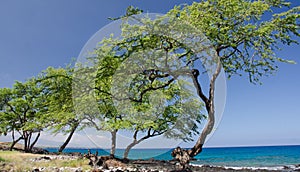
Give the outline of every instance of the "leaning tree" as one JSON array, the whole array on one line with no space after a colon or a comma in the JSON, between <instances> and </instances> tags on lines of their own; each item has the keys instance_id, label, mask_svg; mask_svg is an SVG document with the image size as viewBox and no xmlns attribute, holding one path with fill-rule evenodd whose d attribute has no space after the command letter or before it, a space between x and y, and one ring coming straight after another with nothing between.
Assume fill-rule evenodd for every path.
<instances>
[{"instance_id":1,"label":"leaning tree","mask_svg":"<svg viewBox=\"0 0 300 172\"><path fill-rule=\"evenodd\" d=\"M277 70L277 62L293 63L293 62L277 56L275 52L283 45L298 43L296 39L299 35L299 7L290 8L290 3L280 0L262 0L258 1L238 0L205 0L189 5L177 6L166 15L152 20L151 17L137 15L140 11L131 7L123 17L122 33L119 38L106 38L110 40L109 49L110 62L107 66L111 71L109 82L114 82L113 78L117 69L123 66L114 66L110 64L124 64L129 58L134 60L124 68L124 73L134 73L142 76L139 78L130 78L132 82L125 82L124 90L111 95L121 97L109 97L118 102L112 105L122 104L124 100L129 101L129 105L140 103L146 99L148 92L161 89L168 89L171 84L177 81L179 77L186 77L191 79L197 96L204 103L207 115L207 122L201 132L195 145L190 149L186 150L179 148L175 149L173 155L186 163L193 157L200 153L207 137L212 131L216 122L216 102L216 83L219 78L223 69L228 78L234 75L241 75L246 74L251 83L260 83L260 78L271 74ZM208 90L205 94L204 84L199 76L203 73L208 73ZM134 71L134 65L144 66L143 70ZM284 12L277 13L273 12L279 9ZM103 68L97 68L99 72ZM101 73L105 75L109 73ZM162 85L154 85L158 83Z\"/></svg>"},{"instance_id":2,"label":"leaning tree","mask_svg":"<svg viewBox=\"0 0 300 172\"><path fill-rule=\"evenodd\" d=\"M171 68L177 67L179 62L172 64L174 58L178 53L170 60L161 57L161 51L157 51L150 56L153 58L144 58L139 55L144 55L150 52L146 47L142 46L136 47L134 58L131 58L124 52L125 48L130 48L133 42L126 39L131 28L123 27L124 38L119 40L107 38L103 40L95 51L96 57L90 58L94 64L96 70L92 70L88 71L89 66L83 66L87 69L79 69L86 71L84 79L91 78L95 78L95 85L87 83L84 87L88 90L95 89L95 98L99 113L87 113L87 118L92 126L99 130L109 131L112 135L111 150L110 154L114 157L116 145L116 133L121 130L132 131L132 141L126 148L124 154L124 159L128 158L129 152L134 146L148 139L158 136L163 136L174 139L182 139L186 141L191 140L192 136L197 133L198 125L205 116L201 113L203 105L194 95L192 91L187 88L189 83L182 79L175 79L162 71L154 70L155 64L162 63L164 70L172 70ZM155 41L151 40L148 42L156 44ZM154 58L157 62L153 63Z\"/></svg>"},{"instance_id":3,"label":"leaning tree","mask_svg":"<svg viewBox=\"0 0 300 172\"><path fill-rule=\"evenodd\" d=\"M47 124L47 128L51 133L55 135L59 133L62 133L67 136L64 142L59 147L58 152L61 153L67 146L71 140L73 136L76 131L81 129L82 125L83 117L75 113L73 102L72 89L73 77L72 77L74 69L68 66L64 68L57 68L49 67L45 70L40 73L35 82L42 87L42 91L44 96L44 103L47 108L43 112L44 123Z\"/></svg>"},{"instance_id":4,"label":"leaning tree","mask_svg":"<svg viewBox=\"0 0 300 172\"><path fill-rule=\"evenodd\" d=\"M199 2L195 2L191 5L177 6L169 12L166 16L153 20L138 17L134 15L142 11L131 8L122 19L131 21L123 25L122 31L123 41L116 41L116 44L112 44L114 51L118 52L115 58L123 62L139 53L144 53L144 58L149 58L153 52L160 53L162 58L167 59L171 56L182 61L181 67L172 68L168 68L168 59L165 64L161 62L158 66L152 66L146 70L155 71L149 73L145 72L145 77L149 77L152 82L157 81L161 81L161 78L165 78L165 84L156 89L165 88L177 79L179 75L184 76L189 76L192 80L198 96L202 100L205 105L208 117L207 122L202 131L196 143L191 149L185 150L178 148L172 153L178 159L189 159L200 153L207 137L212 131L215 124L215 92L217 79L219 78L223 67L228 78L234 75L241 75L246 74L251 83L260 83L260 78L273 73L278 69L277 62L293 63L293 62L277 56L276 52L284 45L298 44L297 39L299 35L299 13L300 7L290 7L290 3L282 0L264 0L258 1L236 0L204 0ZM127 94L127 99L135 102L141 100L146 92L157 88L150 85L140 89L140 93L136 98L134 94ZM203 84L199 82L201 72L209 73L208 93L204 93ZM132 25L132 20L139 24ZM273 11L285 11L277 13Z\"/></svg>"},{"instance_id":5,"label":"leaning tree","mask_svg":"<svg viewBox=\"0 0 300 172\"><path fill-rule=\"evenodd\" d=\"M197 73L194 78L197 91L199 96L205 104L208 115L208 121L196 143L192 148L188 150L188 156L193 157L201 152L207 136L212 131L215 121L215 104L214 99L216 79L219 75L222 66L229 79L233 75L239 75L246 74L251 83L260 83L260 78L273 73L278 68L276 62L284 62L293 63L293 62L277 56L275 51L280 50L281 45L290 45L294 43L299 44L296 39L299 35L299 21L300 15L299 13L300 7L290 7L290 3L282 0L266 0L258 1L236 0L227 1L225 0L205 0L207 1L195 2L191 5L178 6L171 10L168 14L172 16L176 16L179 20L186 21L195 27L201 30L210 41L220 60L214 73L210 79L209 91L206 95L202 90L201 85L197 80ZM285 12L274 13L280 7Z\"/></svg>"}]
</instances>

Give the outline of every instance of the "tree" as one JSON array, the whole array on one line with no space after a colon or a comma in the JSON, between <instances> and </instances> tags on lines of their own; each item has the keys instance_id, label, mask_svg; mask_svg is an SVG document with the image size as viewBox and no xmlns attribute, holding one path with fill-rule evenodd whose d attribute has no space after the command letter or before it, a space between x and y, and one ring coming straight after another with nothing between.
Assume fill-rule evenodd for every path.
<instances>
[{"instance_id":1,"label":"tree","mask_svg":"<svg viewBox=\"0 0 300 172\"><path fill-rule=\"evenodd\" d=\"M147 139L161 135L165 137L187 141L191 141L192 136L197 133L198 127L205 116L201 112L203 105L198 99L194 97L193 91L189 89L189 82L185 81L186 77L179 77L184 70L177 59L181 54L173 50L168 50L167 44L165 47L160 46L165 42L157 42L157 39L149 39L146 35L142 41L148 46L142 46L139 41L135 40L130 30L136 26L123 26L123 39L114 46L112 43L114 53L122 55L114 58L125 58L114 73L112 87L112 95L113 93L116 108L124 115L123 119L129 121L130 125L128 129L133 132L132 141L126 148L123 157L127 159L130 150L136 145ZM141 36L145 29L135 30L134 34ZM130 55L130 48L135 48Z\"/></svg>"},{"instance_id":2,"label":"tree","mask_svg":"<svg viewBox=\"0 0 300 172\"><path fill-rule=\"evenodd\" d=\"M134 109L130 112L126 113L125 119L129 121L131 126L129 129L133 131L133 135L132 142L126 147L123 158L128 159L129 151L136 145L147 139L161 135L168 138L184 140L185 141L191 141L193 136L197 134L198 126L205 117L204 115L199 115L202 109L202 105L197 98L195 98L190 90L185 90L184 86L177 83L173 83L156 93L152 91L147 92L147 94L143 96L143 103L134 103ZM152 86L155 87L154 83ZM137 135L140 134L140 137Z\"/></svg>"},{"instance_id":3,"label":"tree","mask_svg":"<svg viewBox=\"0 0 300 172\"><path fill-rule=\"evenodd\" d=\"M2 129L0 134L5 134L11 132L13 141L11 145L10 150L12 150L15 144L22 140L24 141L24 152L31 152L34 146L37 142L40 136L41 132L45 127L42 116L42 112L44 108L43 103L43 95L41 91L41 87L36 84L35 79L30 79L24 83L16 82L12 88L4 88L0 89L1 98L0 109L1 122L0 123L1 129ZM34 139L34 134L36 136ZM18 138L16 139L16 135Z\"/></svg>"},{"instance_id":4,"label":"tree","mask_svg":"<svg viewBox=\"0 0 300 172\"><path fill-rule=\"evenodd\" d=\"M98 68L93 68L85 64L77 63L74 74L73 94L76 98L74 102L74 106L76 106L77 112L83 114L86 120L85 122L86 126L94 128L99 131L106 131L110 132L111 136L111 143L110 156L115 157L117 133L119 129L123 129L125 125L121 119L121 115L117 113L116 109L113 105L112 99L109 93L110 89L112 72L114 67L118 63L112 63L108 60L109 61L103 61L103 66L111 65L111 67L103 68L98 69L102 72L97 72Z\"/></svg>"},{"instance_id":5,"label":"tree","mask_svg":"<svg viewBox=\"0 0 300 172\"><path fill-rule=\"evenodd\" d=\"M68 66L65 68L57 68L49 67L39 75L37 82L42 86L45 100L45 105L47 108L44 112L43 116L45 120L44 123L47 123L48 129L52 131L53 134L63 133L68 135L66 139L63 144L59 147L58 152L62 152L70 142L76 130L78 130L84 118L76 113L75 112L73 104L72 87L73 80L72 77L73 73L73 69Z\"/></svg>"},{"instance_id":6,"label":"tree","mask_svg":"<svg viewBox=\"0 0 300 172\"><path fill-rule=\"evenodd\" d=\"M134 63L130 61L123 63L127 55L120 52L119 48L123 48L128 45L121 45L128 37L120 41L113 39L106 39L100 43L102 44L93 54L97 54L96 58L91 58L96 67L96 74L90 73L90 75L86 74L84 78L93 78L95 75L95 88L96 98L99 109L99 114L93 117L88 113L91 121L98 130L105 130L111 132L112 136L112 142L111 155L114 155L116 142L116 132L120 130L129 130L133 132L133 141L127 147L123 156L127 160L130 149L137 144L145 140L155 136L164 135L168 137L187 140L190 140L191 136L197 132L197 126L204 117L200 112L202 105L198 99L193 98L191 91L184 88L184 82L180 80L173 84L168 83L168 79L175 80L166 76L161 72L157 74L152 73L153 67L150 71L146 68L136 68L132 66L129 67L123 64L131 65L137 63L151 63L154 57L159 58L161 54L153 55L153 58L145 61L141 58L135 59ZM156 104L152 104L151 99L151 94L155 93L155 88L160 89L165 94L156 98ZM134 80L129 87L130 92L126 92L126 83L131 82L130 78ZM139 47L136 52L143 51L144 47ZM188 118L185 116L187 112L190 112ZM140 95L140 90L146 91ZM160 98L164 98L166 100L161 102ZM163 109L158 114L157 109ZM132 42L125 42L131 46ZM134 96L128 97L127 93ZM138 137L138 133L143 136ZM166 65L172 65L171 62ZM90 89L94 86L88 86ZM130 69L125 71L122 69ZM165 65L165 70L168 70ZM191 105L189 108L187 104ZM141 54L147 54L144 52ZM181 87L179 84L181 81Z\"/></svg>"},{"instance_id":7,"label":"tree","mask_svg":"<svg viewBox=\"0 0 300 172\"><path fill-rule=\"evenodd\" d=\"M127 125L125 129L133 130L133 142L125 149L124 158L127 158L129 150L134 146L142 141L151 137L164 134L168 131L173 131L177 129L180 133L172 132L172 137L182 134L179 138L186 140L191 140L191 136L197 131L197 123L192 123L193 125L184 126L183 122L179 129L176 124L185 113L189 113L191 121L199 122L203 116L198 108L202 105L199 101L198 106L189 106L194 110L188 111L180 111L180 106L176 105L176 98L182 96L179 94L186 94L183 88L177 93L170 93L176 84L180 81L179 77L192 77L195 83L199 72L198 70L191 68L196 58L199 58L198 52L193 52L192 48L198 47L201 54L205 50L207 54L211 54L209 50L210 45L205 45L208 43L200 32L196 40L200 40L199 45L191 47L185 43L190 41L190 30L196 30L187 25L182 26L179 20L165 16L159 18L153 21L146 16L145 18L135 17L125 20L122 26L122 38L118 39L108 38L100 43L101 46L96 50L96 58L92 58L97 70L96 81L104 81L102 77L106 78L105 82L96 90L101 94L107 95L111 101L111 105L116 107L120 112L119 117L120 121ZM168 90L169 94L165 95L168 99L168 103L160 103L166 108L166 112L158 113L152 112L150 117L146 119L141 115L145 109L159 109L158 107L149 103L149 96L157 90L165 92ZM132 24L126 23L132 19L139 24ZM145 136L142 136L138 139L137 133L144 132ZM193 105L194 102L185 101L183 104ZM159 126L155 125L160 119ZM207 62L212 61L205 57ZM196 41L192 41L193 46ZM156 98L161 100L161 96ZM204 54L200 56L204 58ZM163 118L159 118L161 114ZM126 126L122 124L118 126Z\"/></svg>"},{"instance_id":8,"label":"tree","mask_svg":"<svg viewBox=\"0 0 300 172\"><path fill-rule=\"evenodd\" d=\"M260 83L260 78L273 73L278 69L276 62L282 62L293 63L295 62L278 57L275 52L280 49L280 45L290 45L294 43L298 43L295 38L299 36L299 13L300 7L288 8L290 3L280 0L262 0L258 1L236 0L229 1L223 0L204 0L199 2L195 2L191 5L177 6L168 13L165 18L152 21L148 19L141 19L135 16L130 16L134 13L126 13L131 15L127 15L122 19L129 20L136 20L139 24L133 26L129 24L122 28L122 34L127 39L122 39L110 44L113 48L115 60L122 62L136 54L135 53L151 49L158 49L163 51L167 54L176 54L178 59L183 60L183 66L188 68L177 68L183 76L189 75L192 79L198 95L205 105L208 116L207 123L201 133L196 143L191 149L187 150L186 159L193 157L200 153L207 137L211 132L215 123L215 93L216 81L220 74L222 67L229 78L234 75L248 74L247 75L251 83ZM178 75L175 71L169 71L157 66L153 70L161 73L151 80L160 79L162 74L166 78L170 77L166 84L156 89L165 88L175 80ZM199 80L201 71L212 73L209 77L209 87L207 95L203 91L203 86ZM140 102L148 91L155 89L155 87L140 89L140 97L136 98L129 94L126 98L134 102ZM200 68L197 64L198 60L203 64L214 63L210 69L211 71L205 71L205 68ZM192 27L199 29L210 42L210 45L206 45L203 36ZM195 45L200 44L204 45L204 49L199 46L191 47L186 44L189 40ZM274 13L272 10L276 8L285 8L286 11L279 13ZM191 29L193 33L187 34L183 33L185 26ZM152 54L147 51L144 55L145 60ZM211 57L211 59L201 56L201 52ZM273 14L269 19L265 19L269 13ZM190 39L184 39L185 36ZM176 153L182 153L180 150ZM175 152L174 156L178 157Z\"/></svg>"},{"instance_id":9,"label":"tree","mask_svg":"<svg viewBox=\"0 0 300 172\"><path fill-rule=\"evenodd\" d=\"M230 1L222 0L206 0L208 1L194 2L192 5L178 6L171 10L168 15L175 16L180 20L187 21L197 28L201 29L205 35L211 42L220 60L214 74L210 79L209 92L207 97L203 92L200 84L198 80L198 73L194 74L195 87L197 88L198 94L205 104L208 115L208 122L201 134L198 140L192 149L188 150L189 157L194 157L202 151L202 147L208 134L212 131L215 121L214 116L215 112L214 105L214 100L215 82L220 73L222 65L229 79L233 75L246 73L251 83L259 83L262 76L267 76L275 71L277 68L276 62L287 62L292 63L294 62L277 57L275 52L280 49L280 44L289 45L294 43L298 43L295 38L299 36L299 21L300 15L299 13L300 7L291 8L286 11L279 13L275 13L271 10L275 8L285 8L290 6L290 3L280 0L249 1L243 0L234 0ZM267 20L261 19L267 13L272 13L272 17Z\"/></svg>"}]
</instances>

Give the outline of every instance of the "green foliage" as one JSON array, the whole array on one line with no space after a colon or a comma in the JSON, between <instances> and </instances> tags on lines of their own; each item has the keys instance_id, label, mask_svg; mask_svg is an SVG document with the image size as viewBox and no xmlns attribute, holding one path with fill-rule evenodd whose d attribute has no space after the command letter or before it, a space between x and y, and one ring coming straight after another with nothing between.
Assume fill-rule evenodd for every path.
<instances>
[{"instance_id":1,"label":"green foliage","mask_svg":"<svg viewBox=\"0 0 300 172\"><path fill-rule=\"evenodd\" d=\"M38 84L42 86L43 88L44 104L46 108L43 113L44 113L43 118L44 122L53 133L57 133L62 132L66 134L72 130L72 127L78 126L80 122L80 118L74 113L73 101L72 96L72 75L73 69L69 67L63 68L59 68L55 69L55 68L50 67L44 71L39 75L38 80Z\"/></svg>"},{"instance_id":2,"label":"green foliage","mask_svg":"<svg viewBox=\"0 0 300 172\"><path fill-rule=\"evenodd\" d=\"M111 18L111 17L107 19L113 20L117 20L123 18L130 17L130 16L138 14L143 13L143 10L136 8L132 7L134 6L129 6L126 10L126 14L123 16L115 18Z\"/></svg>"},{"instance_id":3,"label":"green foliage","mask_svg":"<svg viewBox=\"0 0 300 172\"><path fill-rule=\"evenodd\" d=\"M33 122L35 117L37 117L40 115L37 110L40 108L39 95L39 90L32 85L35 84L31 81L28 81L25 83L16 82L12 89L5 88L0 90L2 99L2 110L1 115L4 120L2 122L6 123L10 123L10 131L13 130L21 131L24 130L32 130L36 128L39 128L39 124Z\"/></svg>"},{"instance_id":4,"label":"green foliage","mask_svg":"<svg viewBox=\"0 0 300 172\"><path fill-rule=\"evenodd\" d=\"M171 138L182 139L186 141L191 140L193 134L197 134L198 125L203 118L202 109L203 105L198 98L194 97L195 93L185 87L188 83L181 79L177 79L180 75L181 70L187 70L186 66L181 66L181 61L177 58L190 51L183 44L170 37L154 34L150 27L155 26L159 29L154 31L158 33L166 28L182 29L167 25L164 26L164 17L152 22L148 17L139 19L145 25L129 25L125 19L122 28L122 38L118 39L108 38L99 43L99 47L94 53L97 57L89 59L96 65L96 86L95 84L98 105L100 113L97 119L103 124L97 124L104 130L110 131L123 129L135 132L142 132L151 137L163 134L167 137ZM162 27L156 26L160 23ZM163 31L168 33L168 30Z\"/></svg>"},{"instance_id":5,"label":"green foliage","mask_svg":"<svg viewBox=\"0 0 300 172\"><path fill-rule=\"evenodd\" d=\"M205 47L197 46L196 42L191 41L193 46L186 45L184 37L189 37L183 34L188 30L190 35L200 35L193 40L205 40L198 30L208 38L213 48L221 60L225 71L229 77L236 74L240 75L244 73L248 74L250 82L257 83L262 76L271 74L277 69L276 62L292 62L276 56L275 52L279 49L279 44L288 44L297 43L293 36L299 36L299 6L279 14L275 14L268 20L262 20L265 14L272 12L273 8L283 8L290 5L286 2L277 0L259 1L231 0L209 0L192 3L192 5L179 6L174 8L167 15L153 21L146 17L140 18L134 16L130 19L136 20L139 24L135 25L127 23L128 16L123 17L122 37L117 39L109 38L102 41L99 48L94 53L98 55L93 61L97 67L96 84L97 94L99 98L99 107L102 111L111 128L124 129L135 131L134 137L136 137L136 131L148 132L152 130L158 133L162 131L166 136L175 137L179 135L181 139L191 138L191 133L197 133L197 127L187 130L184 123L180 123L180 116L188 116L195 121L200 122L203 117L200 110L203 105L196 99L181 96L190 92L182 89L179 95L176 91L178 88L179 76L190 77L186 73L195 67L195 63L200 60L204 64L213 63L208 58L196 56L200 52L204 52L209 56L213 55L205 41L197 44ZM160 104L153 104L153 94L155 94L155 101L161 101ZM162 113L156 113L158 109L164 109Z\"/></svg>"},{"instance_id":6,"label":"green foliage","mask_svg":"<svg viewBox=\"0 0 300 172\"><path fill-rule=\"evenodd\" d=\"M240 75L244 73L248 75L251 82L257 83L262 76L272 74L278 68L275 61L294 63L293 61L286 60L277 56L275 52L280 49L281 44L289 45L297 42L294 36L299 36L299 21L300 15L299 13L300 7L296 7L277 14L272 11L275 7L280 8L285 8L291 4L281 0L250 1L242 0L205 0L207 1L195 2L191 5L177 6L169 12L169 15L176 16L181 20L190 23L205 34L211 42L221 59L225 71L229 77L236 74ZM273 13L273 16L267 20L264 19L266 13Z\"/></svg>"},{"instance_id":7,"label":"green foliage","mask_svg":"<svg viewBox=\"0 0 300 172\"><path fill-rule=\"evenodd\" d=\"M31 79L23 83L17 81L12 88L4 88L0 89L1 100L0 115L1 120L0 122L1 134L7 135L10 132L12 132L13 141L15 141L15 132L17 132L20 139L24 140L25 144L25 151L30 151L32 142L33 137L32 137L34 133L39 133L46 127L42 120L42 112L44 108L43 103L44 102L42 92L42 88L38 85L36 85L35 79Z\"/></svg>"}]
</instances>

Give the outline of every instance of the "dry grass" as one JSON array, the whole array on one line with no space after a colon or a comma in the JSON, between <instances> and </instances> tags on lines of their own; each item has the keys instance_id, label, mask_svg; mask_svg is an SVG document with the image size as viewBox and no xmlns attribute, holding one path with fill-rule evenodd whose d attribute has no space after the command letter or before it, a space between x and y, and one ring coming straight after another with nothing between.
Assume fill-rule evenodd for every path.
<instances>
[{"instance_id":1,"label":"dry grass","mask_svg":"<svg viewBox=\"0 0 300 172\"><path fill-rule=\"evenodd\" d=\"M46 167L58 167L56 168L67 167L76 168L81 167L81 169L85 170L89 170L91 169L89 165L88 164L88 160L84 159L70 160L63 159L65 160L58 159L54 159L49 161L33 161L33 159L41 157L46 155L39 155L35 154L23 153L15 151L0 151L0 169L2 170L6 170L23 171L31 171L35 168Z\"/></svg>"},{"instance_id":2,"label":"dry grass","mask_svg":"<svg viewBox=\"0 0 300 172\"><path fill-rule=\"evenodd\" d=\"M0 150L8 150L10 148L11 144L11 142L0 142ZM16 143L14 147L16 149L22 150L24 146L22 144Z\"/></svg>"}]
</instances>

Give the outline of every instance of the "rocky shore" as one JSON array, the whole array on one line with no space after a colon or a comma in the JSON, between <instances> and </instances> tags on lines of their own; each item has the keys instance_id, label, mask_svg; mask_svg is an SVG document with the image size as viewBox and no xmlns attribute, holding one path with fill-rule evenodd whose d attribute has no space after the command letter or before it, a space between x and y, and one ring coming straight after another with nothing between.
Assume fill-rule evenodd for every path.
<instances>
[{"instance_id":1,"label":"rocky shore","mask_svg":"<svg viewBox=\"0 0 300 172\"><path fill-rule=\"evenodd\" d=\"M19 153L16 155L11 155L19 157L21 156L25 156L20 158L25 164L29 165L30 169L29 171L36 172L43 171L48 172L81 172L85 171L102 172L175 172L184 171L188 172L192 171L199 172L249 172L257 171L262 172L283 172L300 171L300 165L283 166L277 167L263 167L259 168L253 167L228 167L205 165L191 165L185 170L180 169L179 165L177 161L163 161L151 159L147 160L131 160L127 162L116 158L112 158L107 156L99 156L93 157L98 159L99 164L89 164L88 158L86 156L79 153L66 153L62 154L50 153L40 148L34 148L34 154ZM17 171L23 171L21 170L16 170L15 166L17 161L14 163L10 161L0 161L0 172ZM10 152L7 149L7 143L2 143L0 146L0 151L7 151L6 154ZM70 162L75 163L76 167L67 165L63 166L58 165L58 161L65 163ZM21 149L22 145L18 145L14 150L22 151ZM12 157L14 160L16 157Z\"/></svg>"},{"instance_id":2,"label":"rocky shore","mask_svg":"<svg viewBox=\"0 0 300 172\"><path fill-rule=\"evenodd\" d=\"M116 160L112 159L106 161L107 167L100 166L96 167L92 167L87 170L80 167L71 167L41 166L37 165L32 167L31 172L38 172L43 171L48 172L81 172L85 171L102 172L181 172L179 171L186 172L193 172L191 171L200 172L251 172L255 171L262 172L283 172L300 171L300 165L269 168L260 168L226 167L222 167L206 165L192 165L187 169L184 170L180 169L176 162L151 160L139 160L131 161L128 163L123 163ZM35 162L35 164L45 162L49 162L57 160L77 160L82 158L82 157L70 155L45 155L30 159L29 162ZM0 172L9 171L13 171L13 165L0 162ZM1 166L10 166L12 170L1 170Z\"/></svg>"},{"instance_id":3,"label":"rocky shore","mask_svg":"<svg viewBox=\"0 0 300 172\"><path fill-rule=\"evenodd\" d=\"M109 159L105 162L108 166L104 167L103 166L91 168L90 172L91 171L96 172L194 172L192 171L199 172L254 172L252 171L261 172L283 172L300 171L300 164L291 166L273 167L263 167L259 168L251 167L226 167L206 165L190 165L188 169L183 170L179 168L177 162L173 161L166 161L152 160L154 159L148 160L133 160L127 163L124 163L118 160L114 159ZM60 172L65 171L80 172L84 171L80 168L74 168L66 167L62 168L54 167L41 167L39 168L34 168L33 171L53 171ZM51 156L46 156L34 159L31 161L49 161L57 159L65 159L74 160L81 157L76 156L56 155L49 155Z\"/></svg>"}]
</instances>

